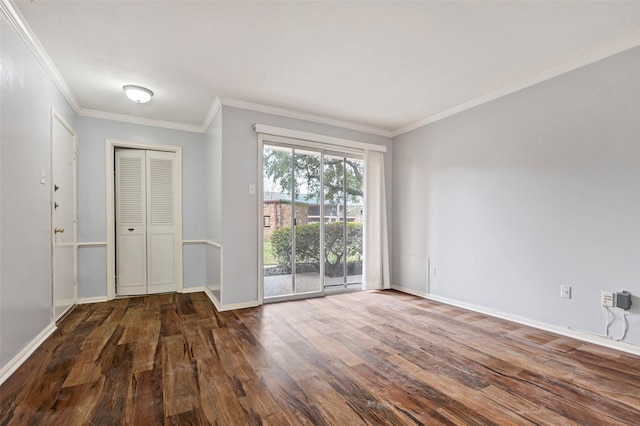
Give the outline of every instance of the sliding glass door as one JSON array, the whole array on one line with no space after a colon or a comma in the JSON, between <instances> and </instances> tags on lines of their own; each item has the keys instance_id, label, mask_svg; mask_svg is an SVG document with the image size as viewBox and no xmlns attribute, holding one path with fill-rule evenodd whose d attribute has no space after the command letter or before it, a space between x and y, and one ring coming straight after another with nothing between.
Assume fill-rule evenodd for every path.
<instances>
[{"instance_id":1,"label":"sliding glass door","mask_svg":"<svg viewBox=\"0 0 640 426\"><path fill-rule=\"evenodd\" d=\"M263 148L263 239L264 295L265 300L321 295L326 291L352 289L360 289L362 282L363 180L364 168L362 159L344 154L285 144L265 144Z\"/></svg>"},{"instance_id":2,"label":"sliding glass door","mask_svg":"<svg viewBox=\"0 0 640 426\"><path fill-rule=\"evenodd\" d=\"M324 276L324 284L326 291L350 288L359 288L362 282L363 194L363 184L364 168L362 160L327 154L324 158L324 198L325 202L324 229L324 255L325 261Z\"/></svg>"},{"instance_id":3,"label":"sliding glass door","mask_svg":"<svg viewBox=\"0 0 640 426\"><path fill-rule=\"evenodd\" d=\"M264 145L263 209L264 245L264 298L279 297L303 294L314 295L322 292L322 283L320 274L321 264L320 224L309 222L309 206L317 202L317 193L321 185L320 166L322 160L321 153L298 148Z\"/></svg>"}]
</instances>

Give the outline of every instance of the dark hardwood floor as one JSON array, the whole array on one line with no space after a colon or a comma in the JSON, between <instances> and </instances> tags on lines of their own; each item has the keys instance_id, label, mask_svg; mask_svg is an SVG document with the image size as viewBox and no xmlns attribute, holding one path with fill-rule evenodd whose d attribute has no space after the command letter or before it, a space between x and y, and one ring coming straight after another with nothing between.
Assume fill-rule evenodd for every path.
<instances>
[{"instance_id":1,"label":"dark hardwood floor","mask_svg":"<svg viewBox=\"0 0 640 426\"><path fill-rule=\"evenodd\" d=\"M59 328L0 388L1 424L91 424L100 425L209 424L232 425L269 424L355 425L456 424L491 425L524 424L573 425L640 425L640 358L465 310L392 291L346 294L218 313L203 293L158 295L79 306L59 323Z\"/></svg>"}]
</instances>

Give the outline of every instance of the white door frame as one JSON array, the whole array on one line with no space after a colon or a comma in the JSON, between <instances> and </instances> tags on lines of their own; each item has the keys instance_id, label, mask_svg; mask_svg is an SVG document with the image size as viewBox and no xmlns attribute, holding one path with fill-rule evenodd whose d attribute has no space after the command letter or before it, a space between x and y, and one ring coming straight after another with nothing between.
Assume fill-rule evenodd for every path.
<instances>
[{"instance_id":1,"label":"white door frame","mask_svg":"<svg viewBox=\"0 0 640 426\"><path fill-rule=\"evenodd\" d=\"M107 260L107 300L115 299L116 291L116 279L115 226L115 210L114 157L116 148L127 148L171 152L175 153L176 157L178 195L175 200L178 213L176 227L176 268L177 272L176 283L176 292L182 292L183 286L182 228L182 148L177 146L145 144L115 139L106 139L105 147L106 157L105 161L106 167L105 171L106 183L106 238Z\"/></svg>"},{"instance_id":2,"label":"white door frame","mask_svg":"<svg viewBox=\"0 0 640 426\"><path fill-rule=\"evenodd\" d=\"M69 131L73 138L73 156L72 160L73 186L73 251L74 269L73 273L74 281L74 306L78 301L78 269L77 254L78 250L77 233L77 134L64 117L53 107L51 107L50 140L50 178L51 186L50 190L51 210L51 242L52 246L51 257L51 284L52 288L51 301L51 320L56 322L54 305L55 283L55 253L54 212L53 201L55 196L55 192L53 178L54 166L53 161L54 157L53 152L53 142L54 120L56 120Z\"/></svg>"}]
</instances>

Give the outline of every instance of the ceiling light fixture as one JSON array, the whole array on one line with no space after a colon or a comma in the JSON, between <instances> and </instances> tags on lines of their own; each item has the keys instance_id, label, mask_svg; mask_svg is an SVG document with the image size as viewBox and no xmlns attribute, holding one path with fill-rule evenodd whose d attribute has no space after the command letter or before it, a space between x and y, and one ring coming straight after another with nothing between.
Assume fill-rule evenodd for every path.
<instances>
[{"instance_id":1,"label":"ceiling light fixture","mask_svg":"<svg viewBox=\"0 0 640 426\"><path fill-rule=\"evenodd\" d=\"M128 97L133 101L137 103L145 103L150 100L154 93L150 90L146 88L140 86L132 85L124 85L123 89Z\"/></svg>"}]
</instances>

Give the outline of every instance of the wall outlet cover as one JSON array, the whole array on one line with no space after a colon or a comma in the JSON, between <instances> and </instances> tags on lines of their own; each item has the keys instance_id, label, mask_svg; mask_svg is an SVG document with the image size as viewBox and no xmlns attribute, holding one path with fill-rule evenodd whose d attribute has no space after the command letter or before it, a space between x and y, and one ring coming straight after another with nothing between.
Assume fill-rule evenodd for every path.
<instances>
[{"instance_id":1,"label":"wall outlet cover","mask_svg":"<svg viewBox=\"0 0 640 426\"><path fill-rule=\"evenodd\" d=\"M607 307L613 307L614 303L614 299L613 294L612 292L608 292L602 291L601 294L601 305Z\"/></svg>"}]
</instances>

